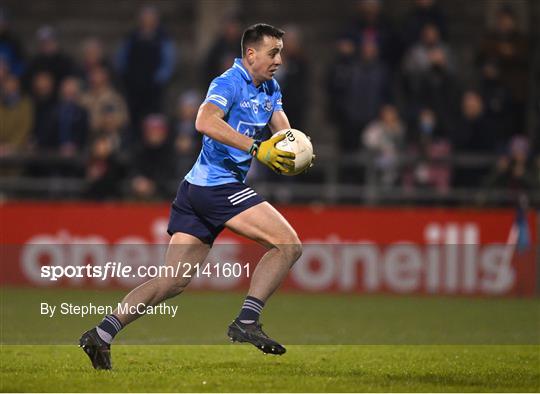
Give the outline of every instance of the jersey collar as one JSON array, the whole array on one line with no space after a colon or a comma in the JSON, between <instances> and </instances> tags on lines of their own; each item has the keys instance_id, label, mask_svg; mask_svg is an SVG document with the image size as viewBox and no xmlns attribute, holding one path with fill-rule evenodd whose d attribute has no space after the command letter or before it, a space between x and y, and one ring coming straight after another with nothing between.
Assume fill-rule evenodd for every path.
<instances>
[{"instance_id":1,"label":"jersey collar","mask_svg":"<svg viewBox=\"0 0 540 394\"><path fill-rule=\"evenodd\" d=\"M235 58L233 66L233 68L235 68L239 70L243 78L248 82L252 82L252 79L249 73L242 63L242 59L240 58Z\"/></svg>"}]
</instances>

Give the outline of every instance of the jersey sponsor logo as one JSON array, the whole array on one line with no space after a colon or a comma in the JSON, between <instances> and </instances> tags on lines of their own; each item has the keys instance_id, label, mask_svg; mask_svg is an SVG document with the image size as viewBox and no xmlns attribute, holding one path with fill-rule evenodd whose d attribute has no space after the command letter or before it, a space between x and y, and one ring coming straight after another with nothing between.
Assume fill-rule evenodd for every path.
<instances>
[{"instance_id":1,"label":"jersey sponsor logo","mask_svg":"<svg viewBox=\"0 0 540 394\"><path fill-rule=\"evenodd\" d=\"M255 129L251 129L248 127L247 127L242 130L240 130L242 134L246 135L248 137L253 138L255 135L256 134L256 130Z\"/></svg>"},{"instance_id":2,"label":"jersey sponsor logo","mask_svg":"<svg viewBox=\"0 0 540 394\"><path fill-rule=\"evenodd\" d=\"M250 102L248 101L243 101L240 103L240 107L243 108L251 108Z\"/></svg>"},{"instance_id":3,"label":"jersey sponsor logo","mask_svg":"<svg viewBox=\"0 0 540 394\"><path fill-rule=\"evenodd\" d=\"M251 138L253 138L257 136L260 130L261 132L266 125L266 123L252 123L241 121L237 124L236 130L245 135Z\"/></svg>"}]
</instances>

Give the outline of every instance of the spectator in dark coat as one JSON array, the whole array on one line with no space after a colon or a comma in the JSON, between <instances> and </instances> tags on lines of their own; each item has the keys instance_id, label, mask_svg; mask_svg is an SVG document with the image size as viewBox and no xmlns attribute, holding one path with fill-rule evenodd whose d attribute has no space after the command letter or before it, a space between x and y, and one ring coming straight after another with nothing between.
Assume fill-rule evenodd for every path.
<instances>
[{"instance_id":1,"label":"spectator in dark coat","mask_svg":"<svg viewBox=\"0 0 540 394\"><path fill-rule=\"evenodd\" d=\"M118 69L123 82L130 114L135 136L139 136L140 123L147 114L161 112L162 102L162 97L166 83L170 80L173 74L175 62L175 49L172 41L160 23L160 17L156 8L149 6L142 9L139 15L139 26L124 41L118 53L117 60Z\"/></svg>"},{"instance_id":2,"label":"spectator in dark coat","mask_svg":"<svg viewBox=\"0 0 540 394\"><path fill-rule=\"evenodd\" d=\"M336 124L340 133L345 129L345 112L344 107L345 101L344 97L349 85L353 70L355 66L356 47L354 43L350 38L342 37L337 40L335 45L336 51L336 56L334 61L327 72L326 83L327 94L326 95L327 101L328 115L331 121Z\"/></svg>"},{"instance_id":3,"label":"spectator in dark coat","mask_svg":"<svg viewBox=\"0 0 540 394\"><path fill-rule=\"evenodd\" d=\"M452 135L453 144L457 153L495 154L501 148L500 141L495 140L493 124L486 115L482 98L477 91L468 90L464 93L462 101L462 113L458 123ZM455 169L455 185L473 187L478 186L479 182L485 177L489 170L489 167L482 167L468 168L460 167Z\"/></svg>"},{"instance_id":4,"label":"spectator in dark coat","mask_svg":"<svg viewBox=\"0 0 540 394\"><path fill-rule=\"evenodd\" d=\"M53 123L52 127L54 132L53 137L55 146L63 156L72 157L82 152L86 141L89 127L89 117L87 111L80 103L80 97L81 91L79 79L68 77L61 83L60 99L54 113Z\"/></svg>"},{"instance_id":5,"label":"spectator in dark coat","mask_svg":"<svg viewBox=\"0 0 540 394\"><path fill-rule=\"evenodd\" d=\"M38 49L38 54L33 57L30 61L25 75L25 79L28 87L36 74L44 71L50 73L54 79L54 88L55 96L57 95L59 86L61 82L65 77L76 74L76 69L73 60L61 50L55 30L49 26L43 26L37 31Z\"/></svg>"},{"instance_id":6,"label":"spectator in dark coat","mask_svg":"<svg viewBox=\"0 0 540 394\"><path fill-rule=\"evenodd\" d=\"M501 83L511 92L514 103L514 111L515 115L512 121L519 133L523 131L525 122L525 104L528 97L528 91L529 65L531 61L533 51L529 49L529 42L527 38L519 29L513 10L508 6L504 6L497 11L495 29L487 33L484 38L481 45L478 58L481 64L488 60L495 61L498 65L500 69Z\"/></svg>"},{"instance_id":7,"label":"spectator in dark coat","mask_svg":"<svg viewBox=\"0 0 540 394\"><path fill-rule=\"evenodd\" d=\"M50 72L42 71L35 74L32 81L32 97L34 104L34 117L32 137L32 143L34 147L41 151L53 149L54 145L51 128L53 120L54 111L56 107L56 101L54 93L54 77Z\"/></svg>"},{"instance_id":8,"label":"spectator in dark coat","mask_svg":"<svg viewBox=\"0 0 540 394\"><path fill-rule=\"evenodd\" d=\"M442 127L451 130L457 116L459 103L459 85L455 76L453 56L450 48L441 40L438 28L432 24L423 26L421 39L408 50L404 58L403 69L405 88L407 99L406 105L409 122L416 119L421 108L430 107L435 113Z\"/></svg>"},{"instance_id":9,"label":"spectator in dark coat","mask_svg":"<svg viewBox=\"0 0 540 394\"><path fill-rule=\"evenodd\" d=\"M339 130L339 144L341 152L353 152L358 150L359 144L359 135L368 123L377 117L382 105L389 102L391 98L391 84L388 70L378 57L378 49L375 42L369 40L361 44L360 55L353 59L345 57L333 66L329 78L329 97L331 101L331 110ZM346 49L346 44L340 43L341 49Z\"/></svg>"},{"instance_id":10,"label":"spectator in dark coat","mask_svg":"<svg viewBox=\"0 0 540 394\"><path fill-rule=\"evenodd\" d=\"M464 93L462 100L462 112L459 126L453 136L454 144L457 151L463 152L486 153L496 153L495 149L503 145L493 137L493 124L485 113L484 102L478 92L470 90Z\"/></svg>"},{"instance_id":11,"label":"spectator in dark coat","mask_svg":"<svg viewBox=\"0 0 540 394\"><path fill-rule=\"evenodd\" d=\"M284 106L289 120L292 127L303 131L305 124L306 109L310 108L309 101L310 93L308 88L309 74L309 64L304 51L299 30L295 26L290 26L285 28L286 33L284 39L283 65L279 69L276 78L280 85L284 99Z\"/></svg>"},{"instance_id":12,"label":"spectator in dark coat","mask_svg":"<svg viewBox=\"0 0 540 394\"><path fill-rule=\"evenodd\" d=\"M132 163L131 192L136 199L148 200L165 199L170 198L174 190L169 189L169 184L174 181L177 175L176 169L176 158L173 146L169 140L167 120L163 115L152 114L145 118L143 126L143 139L142 143L136 150L132 159Z\"/></svg>"},{"instance_id":13,"label":"spectator in dark coat","mask_svg":"<svg viewBox=\"0 0 540 394\"><path fill-rule=\"evenodd\" d=\"M201 134L195 128L195 122L198 110L204 97L197 91L193 90L189 90L182 93L178 100L174 122L175 140L174 144L178 159L178 170L181 175L186 174L192 166L201 147Z\"/></svg>"},{"instance_id":14,"label":"spectator in dark coat","mask_svg":"<svg viewBox=\"0 0 540 394\"><path fill-rule=\"evenodd\" d=\"M379 50L379 56L381 60L389 66L397 64L401 56L401 43L392 26L385 18L381 10L381 0L358 0L354 3L353 14L353 19L346 33L349 37L353 39L358 46L367 41L374 42Z\"/></svg>"},{"instance_id":15,"label":"spectator in dark coat","mask_svg":"<svg viewBox=\"0 0 540 394\"><path fill-rule=\"evenodd\" d=\"M494 138L503 145L507 144L512 136L521 132L514 121L518 115L515 113L516 107L510 91L501 80L500 69L496 62L492 61L488 61L481 67L480 83L479 90L484 102L486 115L491 119L494 124Z\"/></svg>"},{"instance_id":16,"label":"spectator in dark coat","mask_svg":"<svg viewBox=\"0 0 540 394\"><path fill-rule=\"evenodd\" d=\"M236 57L241 57L241 52L239 44L242 35L241 24L237 16L228 16L223 22L221 30L218 36L212 43L204 61L203 69L204 74L202 80L204 86L208 86L213 79L228 69Z\"/></svg>"},{"instance_id":17,"label":"spectator in dark coat","mask_svg":"<svg viewBox=\"0 0 540 394\"><path fill-rule=\"evenodd\" d=\"M103 133L95 136L90 149L90 155L86 167L86 179L88 183L88 187L84 194L85 198L96 200L104 200L118 198L122 196L122 181L125 175L125 168L115 153L114 142L111 135Z\"/></svg>"}]
</instances>

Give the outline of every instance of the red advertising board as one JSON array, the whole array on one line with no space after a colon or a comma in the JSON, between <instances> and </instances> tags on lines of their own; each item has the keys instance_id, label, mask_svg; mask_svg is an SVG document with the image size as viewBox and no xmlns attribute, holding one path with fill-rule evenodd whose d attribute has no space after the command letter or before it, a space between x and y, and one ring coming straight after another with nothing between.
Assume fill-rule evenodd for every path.
<instances>
[{"instance_id":1,"label":"red advertising board","mask_svg":"<svg viewBox=\"0 0 540 394\"><path fill-rule=\"evenodd\" d=\"M338 292L504 296L509 295L529 296L535 294L536 272L536 219L534 211L527 213L525 225L517 226L515 210L418 209L384 208L284 206L278 208L295 228L304 244L304 253L292 270L283 286L284 290L320 292ZM155 265L163 257L163 249L154 245L167 245L169 238L166 231L169 207L161 204L9 203L0 206L2 256L1 281L2 285L116 287L131 287L141 280L112 278L97 281L93 278L64 278L55 282L42 277L40 269L43 265L67 265L102 264L129 255L144 256ZM248 242L225 230L215 247L221 257L240 262L254 258L253 247L245 246ZM196 288L213 289L238 289L247 287L248 279L243 275L237 278L196 278L191 285ZM529 242L517 242L525 237ZM258 257L264 252L260 247Z\"/></svg>"}]
</instances>

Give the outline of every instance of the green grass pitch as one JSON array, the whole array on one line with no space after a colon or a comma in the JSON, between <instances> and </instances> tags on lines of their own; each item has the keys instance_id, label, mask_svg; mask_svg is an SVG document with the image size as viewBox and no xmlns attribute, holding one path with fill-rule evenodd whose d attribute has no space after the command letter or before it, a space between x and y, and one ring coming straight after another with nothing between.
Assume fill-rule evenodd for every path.
<instances>
[{"instance_id":1,"label":"green grass pitch","mask_svg":"<svg viewBox=\"0 0 540 394\"><path fill-rule=\"evenodd\" d=\"M352 296L292 294L277 293L265 309L263 321L268 332L286 345L289 352L280 357L264 355L250 345L229 344L225 335L226 327L241 303L243 295L238 293L186 293L170 302L179 305L178 317L145 316L120 333L113 348L113 371L93 371L85 354L74 344L83 331L98 321L100 316L47 318L39 315L39 302L115 303L124 292L98 291L36 290L1 288L0 391L81 392L159 392L168 391L191 392L528 392L540 392L540 303L538 299L480 299L433 297Z\"/></svg>"}]
</instances>

